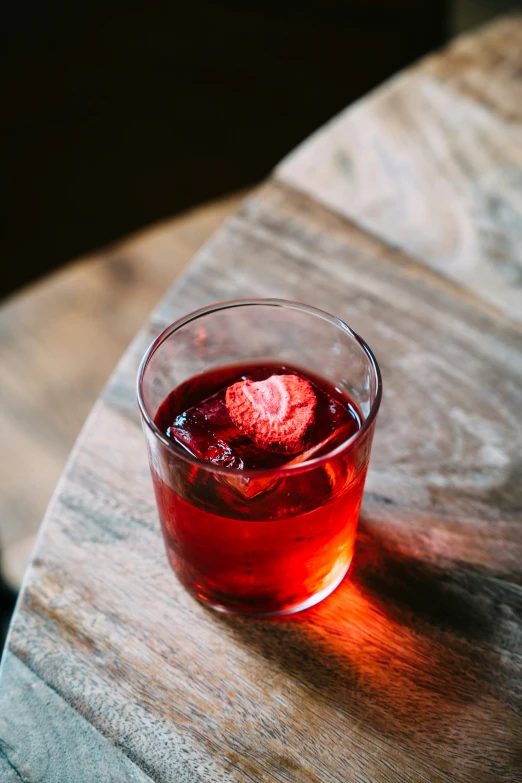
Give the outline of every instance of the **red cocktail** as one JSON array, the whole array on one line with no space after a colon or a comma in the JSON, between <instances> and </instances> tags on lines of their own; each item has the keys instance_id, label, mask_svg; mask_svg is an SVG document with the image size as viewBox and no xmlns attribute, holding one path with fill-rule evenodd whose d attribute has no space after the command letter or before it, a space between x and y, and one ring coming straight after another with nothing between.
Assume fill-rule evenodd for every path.
<instances>
[{"instance_id":1,"label":"red cocktail","mask_svg":"<svg viewBox=\"0 0 522 783\"><path fill-rule=\"evenodd\" d=\"M310 606L329 594L343 578L351 562L380 389L377 367L367 347L343 324L340 332L347 339L361 382L356 384L331 372L341 353L338 334L332 362L323 352L324 375L307 356L306 367L286 360L299 354L313 356L313 345L326 324L331 339L341 323L325 314L303 306L263 300L229 303L195 313L167 330L152 346L141 367L139 396L149 448L152 477L169 560L182 583L200 599L221 610L260 614L284 614ZM237 351L237 328L246 336L250 352L267 358L253 362ZM253 330L261 308L263 312L264 338L259 352L251 349L257 344ZM306 350L299 350L295 337L307 335ZM225 360L235 359L235 364L217 364L220 352ZM303 314L312 330L303 329ZM267 331L272 350L266 350ZM190 366L200 370L190 375Z\"/></svg>"}]
</instances>

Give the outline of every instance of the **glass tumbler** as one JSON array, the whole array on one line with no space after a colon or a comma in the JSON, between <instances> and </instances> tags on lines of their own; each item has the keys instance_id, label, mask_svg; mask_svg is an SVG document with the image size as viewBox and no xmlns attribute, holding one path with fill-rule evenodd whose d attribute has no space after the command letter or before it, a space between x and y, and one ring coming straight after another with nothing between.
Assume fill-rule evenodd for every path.
<instances>
[{"instance_id":1,"label":"glass tumbler","mask_svg":"<svg viewBox=\"0 0 522 783\"><path fill-rule=\"evenodd\" d=\"M147 445L154 489L168 557L177 577L189 592L218 611L273 616L300 611L324 599L339 585L350 567L374 429L382 393L379 367L369 347L353 330L337 318L312 307L279 299L235 300L205 307L176 321L158 336L143 357L138 376L138 401ZM234 365L240 369L253 363L297 367L304 375L320 379L352 402L360 414L360 429L332 449L299 464L270 469L238 471L198 459L166 436L155 421L160 405L173 390L191 378Z\"/></svg>"}]
</instances>

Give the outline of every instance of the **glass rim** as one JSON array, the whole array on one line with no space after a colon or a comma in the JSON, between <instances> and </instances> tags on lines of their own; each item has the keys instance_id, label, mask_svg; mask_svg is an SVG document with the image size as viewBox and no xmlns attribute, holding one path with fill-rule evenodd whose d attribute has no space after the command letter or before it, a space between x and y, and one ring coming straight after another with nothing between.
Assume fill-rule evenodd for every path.
<instances>
[{"instance_id":1,"label":"glass rim","mask_svg":"<svg viewBox=\"0 0 522 783\"><path fill-rule=\"evenodd\" d=\"M248 478L259 477L283 473L307 471L321 465L335 457L362 439L375 420L382 398L382 377L378 363L371 349L361 336L339 318L313 306L294 301L275 298L245 298L219 302L199 308L176 320L162 330L149 346L140 363L137 376L137 401L142 419L155 437L175 455L196 466L225 476L238 475ZM271 306L299 310L321 318L336 326L356 341L365 353L373 370L376 381L376 393L368 415L358 430L336 447L325 454L294 465L260 469L240 470L220 467L191 454L171 441L157 426L147 408L143 395L143 387L146 370L157 349L173 334L187 324L212 312L244 306Z\"/></svg>"}]
</instances>

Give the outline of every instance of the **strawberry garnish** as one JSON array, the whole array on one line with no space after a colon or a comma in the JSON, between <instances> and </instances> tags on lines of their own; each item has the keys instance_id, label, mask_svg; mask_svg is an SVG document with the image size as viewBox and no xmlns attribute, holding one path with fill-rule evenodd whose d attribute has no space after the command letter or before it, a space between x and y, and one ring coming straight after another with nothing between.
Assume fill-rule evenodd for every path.
<instances>
[{"instance_id":1,"label":"strawberry garnish","mask_svg":"<svg viewBox=\"0 0 522 783\"><path fill-rule=\"evenodd\" d=\"M316 397L311 384L306 380L296 375L272 375L268 379L256 382L248 380L235 383L226 390L226 406L234 424L260 447L274 452L296 454L304 448L307 434L314 420Z\"/></svg>"}]
</instances>

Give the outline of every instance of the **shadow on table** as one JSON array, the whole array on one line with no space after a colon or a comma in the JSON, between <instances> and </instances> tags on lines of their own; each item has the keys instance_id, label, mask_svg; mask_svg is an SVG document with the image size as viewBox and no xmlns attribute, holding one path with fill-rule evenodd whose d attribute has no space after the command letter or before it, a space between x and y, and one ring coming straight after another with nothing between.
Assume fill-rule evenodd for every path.
<instances>
[{"instance_id":1,"label":"shadow on table","mask_svg":"<svg viewBox=\"0 0 522 783\"><path fill-rule=\"evenodd\" d=\"M349 717L350 722L369 724L382 735L392 735L417 744L427 741L446 742L470 708L476 712L474 704L486 698L484 705L477 708L480 714L497 683L492 682L497 675L491 671L490 643L496 620L489 603L477 593L478 575L468 574L458 564L453 571L412 557L390 544L380 526L362 519L353 569L339 588L321 604L293 617L272 621L257 621L226 617L222 620L241 642L255 649L277 668L289 674L306 690L307 697L329 702Z\"/></svg>"}]
</instances>

